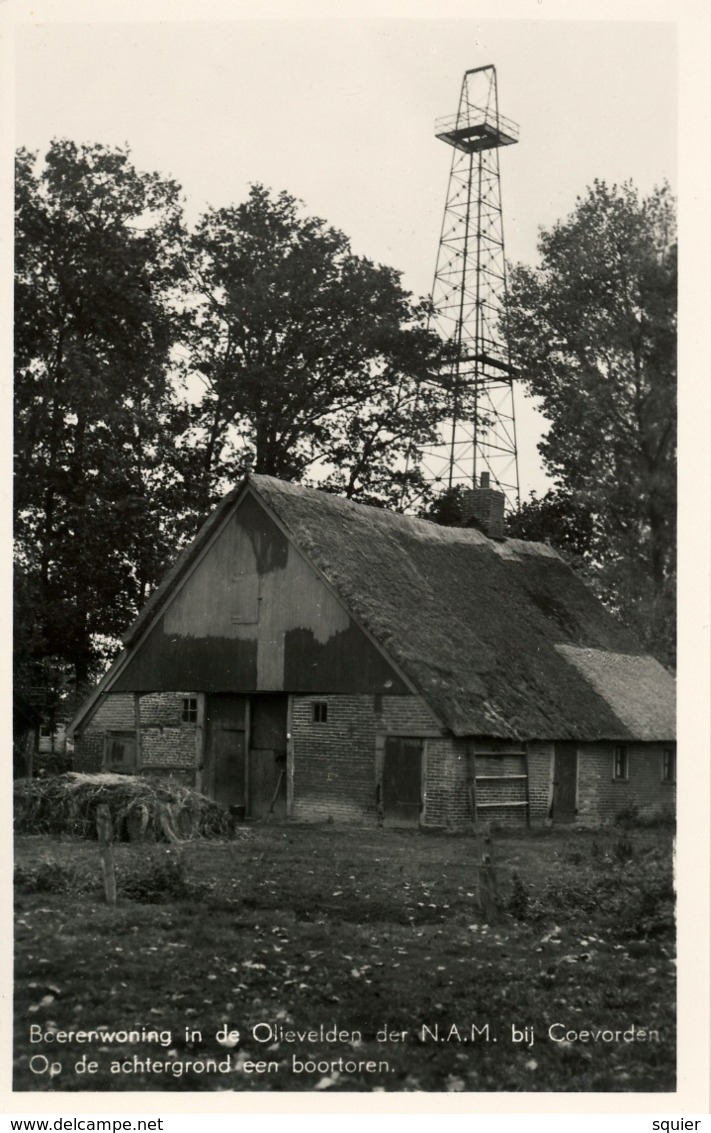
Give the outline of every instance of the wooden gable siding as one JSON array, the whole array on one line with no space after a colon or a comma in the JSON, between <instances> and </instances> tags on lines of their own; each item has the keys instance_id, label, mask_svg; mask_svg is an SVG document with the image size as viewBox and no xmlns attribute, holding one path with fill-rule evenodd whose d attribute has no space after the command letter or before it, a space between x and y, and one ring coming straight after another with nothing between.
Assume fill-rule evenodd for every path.
<instances>
[{"instance_id":1,"label":"wooden gable siding","mask_svg":"<svg viewBox=\"0 0 711 1133\"><path fill-rule=\"evenodd\" d=\"M356 624L340 602L253 497L247 493L123 669L112 686L115 691L168 691L179 687L208 692L239 692L368 693L409 694L410 690Z\"/></svg>"}]
</instances>

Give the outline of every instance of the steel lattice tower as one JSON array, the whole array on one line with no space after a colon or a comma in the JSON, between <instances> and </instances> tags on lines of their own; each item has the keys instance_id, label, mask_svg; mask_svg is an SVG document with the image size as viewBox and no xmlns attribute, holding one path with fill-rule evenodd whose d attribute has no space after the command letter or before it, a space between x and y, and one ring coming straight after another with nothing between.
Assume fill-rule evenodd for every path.
<instances>
[{"instance_id":1,"label":"steel lattice tower","mask_svg":"<svg viewBox=\"0 0 711 1133\"><path fill-rule=\"evenodd\" d=\"M495 66L490 65L465 72L457 115L436 121L435 136L454 148L432 296L435 313L431 324L452 348L451 358L438 377L450 400L450 416L441 429L442 443L423 452L422 465L426 482L451 488L458 486L476 487L482 479L505 493L510 509L520 505L512 372L507 344L499 328L506 288L506 274L498 149L518 141L518 125L499 114Z\"/></svg>"}]
</instances>

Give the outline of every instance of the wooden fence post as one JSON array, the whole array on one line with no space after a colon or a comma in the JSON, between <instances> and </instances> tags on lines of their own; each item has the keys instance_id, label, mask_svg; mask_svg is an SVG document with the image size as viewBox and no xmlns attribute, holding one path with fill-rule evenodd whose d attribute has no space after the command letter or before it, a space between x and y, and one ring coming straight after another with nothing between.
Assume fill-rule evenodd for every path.
<instances>
[{"instance_id":1,"label":"wooden fence post","mask_svg":"<svg viewBox=\"0 0 711 1133\"><path fill-rule=\"evenodd\" d=\"M108 904L114 906L116 902L116 878L113 848L113 832L110 811L107 803L102 803L97 806L97 829L106 900Z\"/></svg>"},{"instance_id":2,"label":"wooden fence post","mask_svg":"<svg viewBox=\"0 0 711 1133\"><path fill-rule=\"evenodd\" d=\"M490 837L485 837L484 842L484 850L478 870L478 893L480 910L485 923L494 924L501 920L502 908L495 865L493 859L493 846Z\"/></svg>"}]
</instances>

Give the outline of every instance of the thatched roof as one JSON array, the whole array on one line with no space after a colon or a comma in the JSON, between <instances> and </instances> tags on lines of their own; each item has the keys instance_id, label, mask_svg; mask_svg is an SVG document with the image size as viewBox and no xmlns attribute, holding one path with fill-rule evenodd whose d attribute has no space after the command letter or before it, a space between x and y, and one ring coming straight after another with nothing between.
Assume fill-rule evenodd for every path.
<instances>
[{"instance_id":1,"label":"thatched roof","mask_svg":"<svg viewBox=\"0 0 711 1133\"><path fill-rule=\"evenodd\" d=\"M325 576L360 623L367 628L448 727L457 735L572 740L669 740L674 734L674 683L667 671L644 652L549 546L517 540L492 541L476 529L445 528L428 521L395 514L265 476L252 475L246 485L262 500L317 569ZM140 615L125 640L130 644L150 621L244 490L245 484L226 497Z\"/></svg>"}]
</instances>

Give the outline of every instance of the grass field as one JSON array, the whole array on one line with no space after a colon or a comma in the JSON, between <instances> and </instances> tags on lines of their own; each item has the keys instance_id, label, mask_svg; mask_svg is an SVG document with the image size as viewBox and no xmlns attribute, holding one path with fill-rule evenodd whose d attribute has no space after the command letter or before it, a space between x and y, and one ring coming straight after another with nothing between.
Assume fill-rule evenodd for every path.
<instances>
[{"instance_id":1,"label":"grass field","mask_svg":"<svg viewBox=\"0 0 711 1133\"><path fill-rule=\"evenodd\" d=\"M343 827L246 825L234 839L172 846L123 844L116 847L119 900L115 909L104 904L96 843L29 835L16 839L16 956L15 1089L47 1091L303 1091L673 1091L675 1084L675 979L671 831L667 828L547 831L495 835L492 846L504 911L497 924L483 924L475 896L482 845L476 838Z\"/></svg>"}]
</instances>

